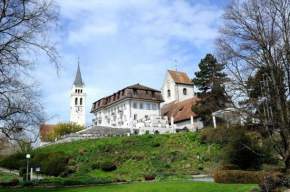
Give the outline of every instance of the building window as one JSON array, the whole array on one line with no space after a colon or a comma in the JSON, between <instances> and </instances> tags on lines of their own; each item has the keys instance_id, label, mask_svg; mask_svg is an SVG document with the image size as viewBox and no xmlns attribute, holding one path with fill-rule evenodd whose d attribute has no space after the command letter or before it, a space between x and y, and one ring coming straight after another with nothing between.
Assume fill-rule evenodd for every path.
<instances>
[{"instance_id":1,"label":"building window","mask_svg":"<svg viewBox=\"0 0 290 192\"><path fill-rule=\"evenodd\" d=\"M151 108L151 106L148 102L147 104L147 110L150 110Z\"/></svg>"},{"instance_id":2,"label":"building window","mask_svg":"<svg viewBox=\"0 0 290 192\"><path fill-rule=\"evenodd\" d=\"M78 98L75 98L75 105L78 105Z\"/></svg>"},{"instance_id":3,"label":"building window","mask_svg":"<svg viewBox=\"0 0 290 192\"><path fill-rule=\"evenodd\" d=\"M136 109L137 109L137 103L135 101L133 104L133 108Z\"/></svg>"},{"instance_id":4,"label":"building window","mask_svg":"<svg viewBox=\"0 0 290 192\"><path fill-rule=\"evenodd\" d=\"M79 91L82 93L82 90Z\"/></svg>"},{"instance_id":5,"label":"building window","mask_svg":"<svg viewBox=\"0 0 290 192\"><path fill-rule=\"evenodd\" d=\"M170 90L167 91L168 97L172 96L171 95L171 94Z\"/></svg>"},{"instance_id":6,"label":"building window","mask_svg":"<svg viewBox=\"0 0 290 192\"><path fill-rule=\"evenodd\" d=\"M80 105L82 105L83 101L81 97L80 100Z\"/></svg>"},{"instance_id":7,"label":"building window","mask_svg":"<svg viewBox=\"0 0 290 192\"><path fill-rule=\"evenodd\" d=\"M75 89L75 93L77 93L77 89Z\"/></svg>"},{"instance_id":8,"label":"building window","mask_svg":"<svg viewBox=\"0 0 290 192\"><path fill-rule=\"evenodd\" d=\"M139 108L142 109L143 109L143 103L139 103Z\"/></svg>"},{"instance_id":9,"label":"building window","mask_svg":"<svg viewBox=\"0 0 290 192\"><path fill-rule=\"evenodd\" d=\"M156 110L156 104L152 104L152 110Z\"/></svg>"},{"instance_id":10,"label":"building window","mask_svg":"<svg viewBox=\"0 0 290 192\"><path fill-rule=\"evenodd\" d=\"M137 120L137 114L134 114L134 120Z\"/></svg>"},{"instance_id":11,"label":"building window","mask_svg":"<svg viewBox=\"0 0 290 192\"><path fill-rule=\"evenodd\" d=\"M183 90L183 95L187 95L187 89L185 87Z\"/></svg>"},{"instance_id":12,"label":"building window","mask_svg":"<svg viewBox=\"0 0 290 192\"><path fill-rule=\"evenodd\" d=\"M135 89L133 89L133 95L137 95L137 90Z\"/></svg>"},{"instance_id":13,"label":"building window","mask_svg":"<svg viewBox=\"0 0 290 192\"><path fill-rule=\"evenodd\" d=\"M122 96L124 96L125 90L122 91Z\"/></svg>"},{"instance_id":14,"label":"building window","mask_svg":"<svg viewBox=\"0 0 290 192\"><path fill-rule=\"evenodd\" d=\"M153 90L152 93L152 98L155 98L155 94Z\"/></svg>"}]
</instances>

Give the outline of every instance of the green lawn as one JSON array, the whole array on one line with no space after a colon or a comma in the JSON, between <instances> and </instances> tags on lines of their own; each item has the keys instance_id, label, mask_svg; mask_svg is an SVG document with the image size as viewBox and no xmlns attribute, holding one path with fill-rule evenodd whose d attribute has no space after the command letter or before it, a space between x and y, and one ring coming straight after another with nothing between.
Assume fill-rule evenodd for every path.
<instances>
[{"instance_id":1,"label":"green lawn","mask_svg":"<svg viewBox=\"0 0 290 192\"><path fill-rule=\"evenodd\" d=\"M103 192L113 192L111 191L118 192L194 192L192 191L201 192L250 192L254 188L259 187L255 184L222 184L202 182L196 182L174 181L164 181L166 182L161 182L139 183L128 184L116 185L103 186L87 187L69 188L47 189L40 189L38 188L34 189L28 188L18 189L20 188L14 189L0 189L1 192L42 192L72 192L96 192L94 191Z\"/></svg>"}]
</instances>

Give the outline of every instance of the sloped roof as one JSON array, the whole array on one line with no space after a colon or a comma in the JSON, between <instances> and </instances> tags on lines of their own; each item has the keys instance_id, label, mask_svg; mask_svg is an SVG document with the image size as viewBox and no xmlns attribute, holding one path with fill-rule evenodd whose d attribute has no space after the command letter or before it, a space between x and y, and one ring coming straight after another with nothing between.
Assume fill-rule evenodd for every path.
<instances>
[{"instance_id":1,"label":"sloped roof","mask_svg":"<svg viewBox=\"0 0 290 192\"><path fill-rule=\"evenodd\" d=\"M91 110L91 113L96 110L100 108L104 108L124 99L128 98L141 99L150 101L156 101L160 103L165 101L164 100L162 96L161 91L148 87L139 84L135 84L127 87L109 96L102 98L99 100L93 103Z\"/></svg>"},{"instance_id":2,"label":"sloped roof","mask_svg":"<svg viewBox=\"0 0 290 192\"><path fill-rule=\"evenodd\" d=\"M82 79L81 74L79 63L78 62L78 66L76 75L73 85L77 86L78 87L84 86L84 83Z\"/></svg>"},{"instance_id":3,"label":"sloped roof","mask_svg":"<svg viewBox=\"0 0 290 192\"><path fill-rule=\"evenodd\" d=\"M172 116L174 118L174 122L177 122L187 120L191 118L191 116L195 117L199 116L197 114L192 111L192 106L196 104L196 102L200 100L201 99L197 97L193 97L195 98L188 99L181 102L175 103L175 101L169 103L164 105L161 109L161 115L164 116L168 116L169 121L170 120Z\"/></svg>"},{"instance_id":4,"label":"sloped roof","mask_svg":"<svg viewBox=\"0 0 290 192\"><path fill-rule=\"evenodd\" d=\"M169 73L175 82L176 83L178 84L193 85L192 81L189 78L185 72L181 72L177 71L168 70Z\"/></svg>"}]
</instances>

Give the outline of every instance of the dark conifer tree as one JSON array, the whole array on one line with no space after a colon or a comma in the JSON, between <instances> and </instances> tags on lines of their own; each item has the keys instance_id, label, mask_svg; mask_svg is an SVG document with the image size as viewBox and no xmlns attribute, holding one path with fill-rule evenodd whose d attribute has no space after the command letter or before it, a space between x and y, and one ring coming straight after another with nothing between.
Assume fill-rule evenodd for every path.
<instances>
[{"instance_id":1,"label":"dark conifer tree","mask_svg":"<svg viewBox=\"0 0 290 192\"><path fill-rule=\"evenodd\" d=\"M222 109L226 108L226 103L229 103L229 100L227 96L223 85L227 80L227 75L221 71L225 70L224 69L224 64L218 63L215 57L211 54L207 54L205 58L200 61L199 65L200 71L196 72L195 75L196 77L192 80L194 84L201 92L198 96L202 99L196 104L198 105L193 106L192 110L200 116L205 126L212 126L212 119L211 114L216 111Z\"/></svg>"}]
</instances>

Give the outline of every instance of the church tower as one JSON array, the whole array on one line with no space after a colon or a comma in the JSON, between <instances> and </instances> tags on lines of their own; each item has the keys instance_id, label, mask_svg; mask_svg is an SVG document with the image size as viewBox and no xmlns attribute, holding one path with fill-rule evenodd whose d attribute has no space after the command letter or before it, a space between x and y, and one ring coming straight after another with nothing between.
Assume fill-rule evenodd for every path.
<instances>
[{"instance_id":1,"label":"church tower","mask_svg":"<svg viewBox=\"0 0 290 192\"><path fill-rule=\"evenodd\" d=\"M79 63L78 62L78 66L76 76L72 87L70 99L70 120L71 122L75 122L80 125L86 125L86 100L85 85L82 79L81 74Z\"/></svg>"}]
</instances>

